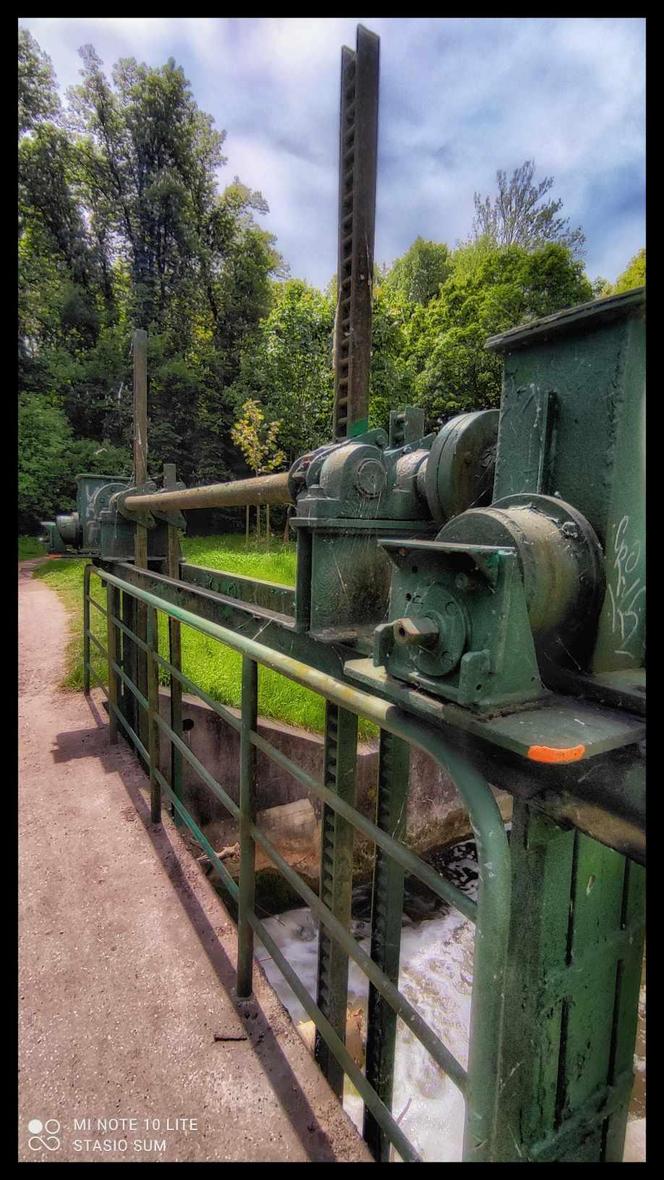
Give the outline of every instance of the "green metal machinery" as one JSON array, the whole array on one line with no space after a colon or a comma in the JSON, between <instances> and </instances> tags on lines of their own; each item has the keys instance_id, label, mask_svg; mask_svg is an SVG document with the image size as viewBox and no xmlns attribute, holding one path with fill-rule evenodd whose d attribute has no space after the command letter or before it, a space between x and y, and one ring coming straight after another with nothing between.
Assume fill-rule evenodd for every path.
<instances>
[{"instance_id":1,"label":"green metal machinery","mask_svg":"<svg viewBox=\"0 0 664 1180\"><path fill-rule=\"evenodd\" d=\"M427 435L422 411L412 406L390 415L389 430L367 428L378 115L378 38L360 27L356 51L342 52L340 131L339 274L335 345L335 437L279 475L185 490L169 466L161 487L147 481L145 332L135 340L135 469L133 481L80 476L77 515L57 519L50 542L89 550L108 589L111 725L120 720L183 819L178 787L182 756L179 627L183 621L241 650L245 664L240 808L244 874L239 883L242 995L249 989L252 911L251 743L256 744L255 662L263 663L325 694L327 705L323 801L320 898L309 902L321 914L316 1057L337 1093L351 1066L343 1054L349 939L356 714L362 712L381 725L371 956L384 975L371 981L367 1054L365 1135L377 1159L388 1159L390 1141L411 1159L389 1114L396 1020L385 978L397 983L404 870L384 852L399 835L408 784L408 742L437 753L465 793L478 840L483 921L478 920L470 1054L466 1081L465 1158L470 1161L608 1161L620 1159L630 1092L643 942L645 635L644 453L644 292L640 290L588 303L510 331L487 342L505 358L501 407L462 414ZM291 503L298 550L296 591L182 562L177 541L187 513L201 507ZM155 708L149 689L152 613L160 608L169 619L172 757L170 786L149 760L149 731ZM514 795L514 818L509 848L486 782Z\"/></svg>"},{"instance_id":2,"label":"green metal machinery","mask_svg":"<svg viewBox=\"0 0 664 1180\"><path fill-rule=\"evenodd\" d=\"M114 494L127 486L127 480L116 476L88 474L76 476L77 491L75 512L70 514L59 514L54 522L41 522L45 532L43 539L47 544L49 553L63 553L71 550L87 552L97 552L106 547L102 542L103 516L108 510L111 498ZM133 537L128 541L132 545Z\"/></svg>"}]
</instances>

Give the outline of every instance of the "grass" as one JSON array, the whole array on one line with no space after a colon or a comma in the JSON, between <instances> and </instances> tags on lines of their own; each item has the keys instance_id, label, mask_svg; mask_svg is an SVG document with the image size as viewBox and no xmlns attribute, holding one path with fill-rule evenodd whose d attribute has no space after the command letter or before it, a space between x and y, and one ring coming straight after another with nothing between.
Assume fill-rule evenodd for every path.
<instances>
[{"instance_id":1,"label":"grass","mask_svg":"<svg viewBox=\"0 0 664 1180\"><path fill-rule=\"evenodd\" d=\"M183 538L183 553L189 563L227 571L291 586L295 585L296 568L295 543L271 539L268 547L263 543L252 542L247 546L244 536L230 534L213 537Z\"/></svg>"},{"instance_id":2,"label":"grass","mask_svg":"<svg viewBox=\"0 0 664 1180\"><path fill-rule=\"evenodd\" d=\"M24 535L18 537L18 561L25 560L44 555L46 552L46 548L44 544L36 538Z\"/></svg>"},{"instance_id":3,"label":"grass","mask_svg":"<svg viewBox=\"0 0 664 1180\"><path fill-rule=\"evenodd\" d=\"M251 543L248 549L243 536L225 535L220 537L183 538L183 555L192 563L290 585L295 583L295 543L272 540L270 545ZM185 673L211 696L222 703L236 707L240 705L241 654L190 628L182 626L182 666ZM71 629L66 655L66 673L62 686L73 691L82 691L82 582L85 560L52 558L34 572L59 594L70 615ZM260 715L317 732L324 730L324 699L267 668L260 668L258 702ZM106 647L106 619L92 607L91 612L91 630ZM92 646L92 666L102 681L106 682L105 660ZM159 647L162 655L167 656L167 629L165 616L159 616ZM105 593L98 578L93 575L91 579L92 597L105 606ZM360 720L360 736L365 737L376 732L370 723ZM168 675L163 671L162 684L168 684Z\"/></svg>"}]
</instances>

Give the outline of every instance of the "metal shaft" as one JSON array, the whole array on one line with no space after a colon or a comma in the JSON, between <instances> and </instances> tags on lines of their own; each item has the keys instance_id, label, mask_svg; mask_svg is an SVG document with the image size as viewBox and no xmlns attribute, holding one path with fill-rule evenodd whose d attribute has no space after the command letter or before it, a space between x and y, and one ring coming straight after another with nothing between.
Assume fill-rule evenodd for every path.
<instances>
[{"instance_id":1,"label":"metal shaft","mask_svg":"<svg viewBox=\"0 0 664 1180\"><path fill-rule=\"evenodd\" d=\"M190 510L197 509L269 504L287 504L292 502L288 484L288 472L182 490L129 496L124 504L128 511L149 509L165 510L170 509Z\"/></svg>"}]
</instances>

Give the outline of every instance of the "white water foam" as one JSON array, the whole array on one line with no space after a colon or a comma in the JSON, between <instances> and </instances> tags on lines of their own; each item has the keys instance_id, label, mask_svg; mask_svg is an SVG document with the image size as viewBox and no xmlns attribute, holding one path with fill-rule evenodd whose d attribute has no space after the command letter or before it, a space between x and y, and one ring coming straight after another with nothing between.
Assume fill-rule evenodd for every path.
<instances>
[{"instance_id":1,"label":"white water foam","mask_svg":"<svg viewBox=\"0 0 664 1180\"><path fill-rule=\"evenodd\" d=\"M407 925L402 930L399 988L465 1069L467 1064L473 952L474 924L456 912L444 912L428 921ZM407 1027L399 1019L392 1110L400 1125L424 1162L461 1162L464 1110L462 1095ZM318 934L308 908L295 910L265 920L266 928L310 994L315 994ZM271 984L296 1023L308 1020L308 1015L263 947L259 947L256 954ZM349 971L349 1007L366 1006L367 979L354 962ZM343 1106L361 1131L363 1102L347 1081ZM369 939L361 939L358 944L369 953Z\"/></svg>"}]
</instances>

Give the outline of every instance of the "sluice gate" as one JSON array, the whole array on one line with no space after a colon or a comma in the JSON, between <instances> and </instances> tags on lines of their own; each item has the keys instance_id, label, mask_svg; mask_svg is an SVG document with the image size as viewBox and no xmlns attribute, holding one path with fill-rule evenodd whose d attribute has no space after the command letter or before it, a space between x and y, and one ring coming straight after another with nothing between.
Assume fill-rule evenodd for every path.
<instances>
[{"instance_id":1,"label":"sluice gate","mask_svg":"<svg viewBox=\"0 0 664 1180\"><path fill-rule=\"evenodd\" d=\"M85 685L95 678L90 644L100 648L106 662L111 741L121 732L132 742L150 775L153 822L166 804L199 842L238 906L237 994L251 994L254 936L262 941L316 1026L315 1057L337 1095L347 1075L364 1101L364 1137L378 1161L419 1158L391 1111L397 1019L401 1019L465 1096L465 1160L470 1161L620 1161L631 1089L644 930L645 547L644 542L644 294L641 289L566 310L487 341L505 360L501 408L462 414L427 435L422 410L411 406L390 414L389 429L368 429L368 404L378 113L378 38L360 27L356 50L342 52L340 131L339 256L333 440L298 459L287 473L187 490L167 464L160 485L148 479L146 333L135 333L135 464L132 485L112 477L79 477L78 513L49 525L53 546L91 551L84 591ZM469 1060L464 1069L398 988L404 875L410 874L476 924ZM179 554L183 514L203 507L289 502L298 544L295 598L268 584L191 566ZM410 746L425 751L451 774L469 812L477 845L480 889L475 903L403 843ZM256 824L255 767L259 750L322 802L320 892L309 888ZM316 779L257 733L257 686L261 668L269 668L318 693L326 700L324 771ZM317 992L309 995L256 914L254 853L259 846L320 923ZM240 736L239 802L192 753L182 733L182 690L200 695ZM242 654L242 709L239 717L199 690L182 669L180 630L185 624ZM181 780L184 759L240 825L240 880L230 875L185 804ZM375 845L370 954L351 935L352 846L355 831ZM381 731L375 818L355 809L357 717L369 718ZM345 1046L349 959L369 978L366 1066L361 1071ZM510 792L515 801L509 841L489 783ZM170 717L159 716L159 670L170 678ZM90 628L90 608L105 613L107 642L103 647ZM170 773L159 770L160 733L171 743ZM168 656L159 652L159 621L168 627ZM93 577L105 586L105 607L90 592Z\"/></svg>"}]
</instances>

